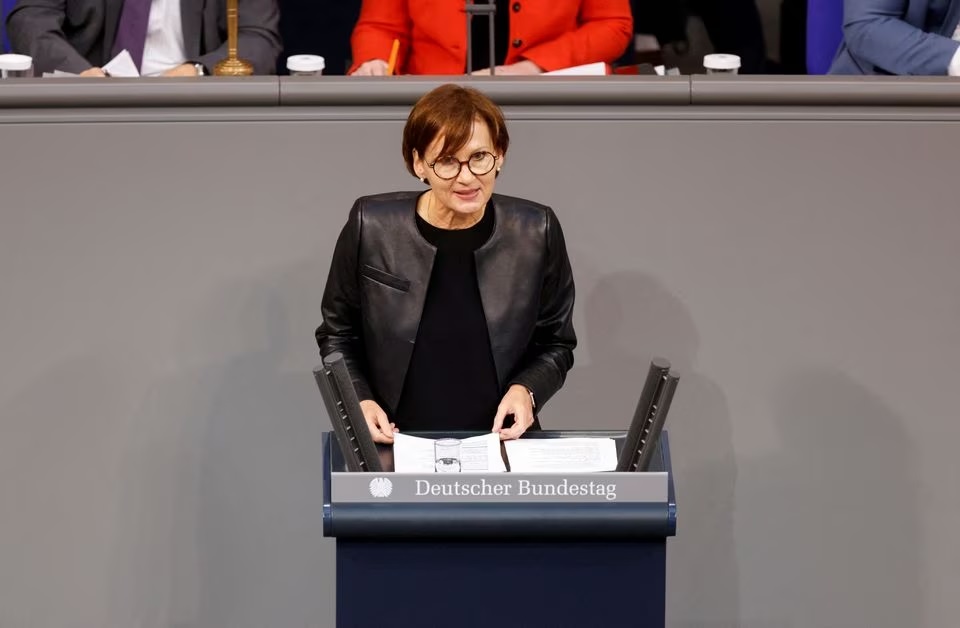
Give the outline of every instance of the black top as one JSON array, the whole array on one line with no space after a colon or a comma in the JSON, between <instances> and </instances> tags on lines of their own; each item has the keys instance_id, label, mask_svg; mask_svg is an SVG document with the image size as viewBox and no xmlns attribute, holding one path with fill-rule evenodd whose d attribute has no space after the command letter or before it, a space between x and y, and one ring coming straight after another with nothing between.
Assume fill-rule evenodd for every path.
<instances>
[{"instance_id":1,"label":"black top","mask_svg":"<svg viewBox=\"0 0 960 628\"><path fill-rule=\"evenodd\" d=\"M489 68L489 18L485 15L475 15L471 20L472 51L473 55L472 62L474 71ZM496 12L494 18L494 33L495 37L494 48L495 61L497 65L503 65L505 61L509 42L509 13L510 5L509 0L493 0L496 6Z\"/></svg>"},{"instance_id":2,"label":"black top","mask_svg":"<svg viewBox=\"0 0 960 628\"><path fill-rule=\"evenodd\" d=\"M474 252L486 242L493 232L495 214L489 203L484 215L478 224L466 229L448 230L434 227L417 215L418 230L437 250L409 368L404 383L395 419L398 428L403 431L420 430L490 430L501 396L479 289Z\"/></svg>"}]
</instances>

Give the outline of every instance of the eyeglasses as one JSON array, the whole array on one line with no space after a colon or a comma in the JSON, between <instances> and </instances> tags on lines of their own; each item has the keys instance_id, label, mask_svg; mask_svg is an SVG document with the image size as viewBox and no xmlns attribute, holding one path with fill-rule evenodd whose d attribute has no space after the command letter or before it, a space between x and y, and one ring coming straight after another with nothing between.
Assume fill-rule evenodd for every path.
<instances>
[{"instance_id":1,"label":"eyeglasses","mask_svg":"<svg viewBox=\"0 0 960 628\"><path fill-rule=\"evenodd\" d=\"M467 165L470 172L476 176L482 176L492 171L496 164L498 157L487 151L481 151L474 153L467 161L461 161L452 156L441 157L432 163L428 163L438 177L444 180L452 180L459 176L463 165Z\"/></svg>"}]
</instances>

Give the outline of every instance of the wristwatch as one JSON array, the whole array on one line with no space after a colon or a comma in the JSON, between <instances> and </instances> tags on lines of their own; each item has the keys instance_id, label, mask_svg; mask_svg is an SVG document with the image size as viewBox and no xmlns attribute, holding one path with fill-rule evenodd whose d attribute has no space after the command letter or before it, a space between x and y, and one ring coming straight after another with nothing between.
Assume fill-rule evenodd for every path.
<instances>
[{"instance_id":1,"label":"wristwatch","mask_svg":"<svg viewBox=\"0 0 960 628\"><path fill-rule=\"evenodd\" d=\"M197 76L205 76L205 70L204 66L200 63L194 63L193 65L197 73Z\"/></svg>"}]
</instances>

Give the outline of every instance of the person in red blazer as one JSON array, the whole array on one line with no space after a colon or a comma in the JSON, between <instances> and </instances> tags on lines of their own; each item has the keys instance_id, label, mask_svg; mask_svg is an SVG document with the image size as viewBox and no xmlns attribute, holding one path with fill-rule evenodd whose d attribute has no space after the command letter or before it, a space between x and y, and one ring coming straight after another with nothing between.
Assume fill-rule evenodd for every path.
<instances>
[{"instance_id":1,"label":"person in red blazer","mask_svg":"<svg viewBox=\"0 0 960 628\"><path fill-rule=\"evenodd\" d=\"M496 3L501 16L510 15L505 60L495 68L497 74L533 74L596 62L613 62L622 54L633 36L632 18L629 0L501 0ZM347 73L353 75L385 75L394 39L400 43L395 74L444 75L464 74L466 68L467 50L466 20L463 0L363 0L360 16L352 34L353 65ZM487 60L474 57L475 67L486 67ZM481 20L486 34L487 23L484 16Z\"/></svg>"}]
</instances>

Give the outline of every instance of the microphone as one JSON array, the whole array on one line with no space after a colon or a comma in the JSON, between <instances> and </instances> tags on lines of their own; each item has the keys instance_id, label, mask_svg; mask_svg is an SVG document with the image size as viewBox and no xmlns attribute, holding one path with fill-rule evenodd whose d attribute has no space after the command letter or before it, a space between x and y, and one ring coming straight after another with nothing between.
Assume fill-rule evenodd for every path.
<instances>
[{"instance_id":1,"label":"microphone","mask_svg":"<svg viewBox=\"0 0 960 628\"><path fill-rule=\"evenodd\" d=\"M488 19L489 31L489 51L490 63L489 67L491 76L495 74L495 47L494 16L496 12L495 0L491 0L483 4L477 3L472 0L466 0L465 6L466 22L467 46L467 63L466 72L468 75L472 74L473 68L472 33L472 20L474 16L486 15Z\"/></svg>"},{"instance_id":2,"label":"microphone","mask_svg":"<svg viewBox=\"0 0 960 628\"><path fill-rule=\"evenodd\" d=\"M647 470L659 443L659 438L669 410L679 378L678 374L672 370L670 362L662 358L655 358L651 363L628 433L618 459L617 472L642 472Z\"/></svg>"}]
</instances>

